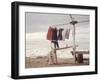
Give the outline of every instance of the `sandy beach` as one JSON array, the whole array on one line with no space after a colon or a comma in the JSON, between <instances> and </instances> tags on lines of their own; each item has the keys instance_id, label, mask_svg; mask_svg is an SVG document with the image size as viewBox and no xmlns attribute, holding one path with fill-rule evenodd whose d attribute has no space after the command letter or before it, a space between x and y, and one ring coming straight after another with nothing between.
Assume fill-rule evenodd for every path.
<instances>
[{"instance_id":1,"label":"sandy beach","mask_svg":"<svg viewBox=\"0 0 100 81\"><path fill-rule=\"evenodd\" d=\"M84 59L84 62L82 63L77 63L76 61L76 64L73 58L58 58L57 60L57 64L48 64L48 60L46 56L42 57L41 56L39 57L34 58L28 57L26 57L25 62L26 60L25 65L25 67L28 68L34 68L47 67L55 67L68 66L78 66L82 65L80 66L85 65L89 65L89 59Z\"/></svg>"}]
</instances>

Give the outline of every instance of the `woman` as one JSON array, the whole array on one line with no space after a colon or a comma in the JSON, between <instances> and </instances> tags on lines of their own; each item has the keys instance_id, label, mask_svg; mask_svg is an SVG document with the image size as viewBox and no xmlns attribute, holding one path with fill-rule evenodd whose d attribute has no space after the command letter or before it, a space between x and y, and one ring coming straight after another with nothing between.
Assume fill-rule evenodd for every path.
<instances>
[{"instance_id":1,"label":"woman","mask_svg":"<svg viewBox=\"0 0 100 81\"><path fill-rule=\"evenodd\" d=\"M58 39L57 32L57 28L56 27L52 30L53 32L52 41L50 42L54 43L54 47L57 48L59 48Z\"/></svg>"}]
</instances>

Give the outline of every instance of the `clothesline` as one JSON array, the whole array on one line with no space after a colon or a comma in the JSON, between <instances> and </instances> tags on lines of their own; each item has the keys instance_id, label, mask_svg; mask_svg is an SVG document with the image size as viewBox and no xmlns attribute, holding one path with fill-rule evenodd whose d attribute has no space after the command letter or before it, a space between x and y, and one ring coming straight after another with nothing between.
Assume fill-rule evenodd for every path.
<instances>
[{"instance_id":1,"label":"clothesline","mask_svg":"<svg viewBox=\"0 0 100 81\"><path fill-rule=\"evenodd\" d=\"M76 27L74 26L78 23L90 22L89 21L89 20L82 21L78 21L74 20L74 19L71 14L69 14L71 21L68 23L59 24L53 25L49 25L52 26L50 27L49 26L49 29L47 35L47 40L50 40L51 42L51 46L53 42L54 44L54 46L56 50L64 49L72 47L73 49L73 53L75 60L76 63L76 55L75 50L76 52L76 47L77 47L75 43L75 33ZM61 48L59 48L59 44L58 41L59 39L57 37L57 28L56 27L61 26L63 26L64 25L73 25L73 46L69 46ZM68 32L67 30L65 35L68 36L67 40L68 38L69 40L69 35L70 31L69 29ZM60 32L59 33L59 34L62 39L62 34L63 30ZM50 28L52 27L55 27L54 29L52 28ZM53 40L55 41L52 41Z\"/></svg>"},{"instance_id":2,"label":"clothesline","mask_svg":"<svg viewBox=\"0 0 100 81\"><path fill-rule=\"evenodd\" d=\"M80 23L89 22L89 20L86 20L82 21L74 21L67 23L59 24L51 25L49 25L53 27L58 26L69 25L73 24L73 23L77 24L75 23Z\"/></svg>"},{"instance_id":3,"label":"clothesline","mask_svg":"<svg viewBox=\"0 0 100 81\"><path fill-rule=\"evenodd\" d=\"M69 39L69 37L70 29L65 29L65 32L63 28L61 28L57 30L56 26L55 28L52 28L50 25L47 33L47 40L49 40L54 41L54 42L58 40L62 40Z\"/></svg>"},{"instance_id":4,"label":"clothesline","mask_svg":"<svg viewBox=\"0 0 100 81\"><path fill-rule=\"evenodd\" d=\"M51 43L54 43L54 47L57 48L55 47L59 48L59 45L58 40L62 40L69 39L69 37L70 29L67 29L65 33L63 33L64 29L62 28L61 27L58 31L56 27L54 28L53 29L50 25L47 33L47 40L51 41Z\"/></svg>"},{"instance_id":5,"label":"clothesline","mask_svg":"<svg viewBox=\"0 0 100 81\"><path fill-rule=\"evenodd\" d=\"M61 24L51 25L52 27L57 26L61 26L71 24L69 23L65 23Z\"/></svg>"}]
</instances>

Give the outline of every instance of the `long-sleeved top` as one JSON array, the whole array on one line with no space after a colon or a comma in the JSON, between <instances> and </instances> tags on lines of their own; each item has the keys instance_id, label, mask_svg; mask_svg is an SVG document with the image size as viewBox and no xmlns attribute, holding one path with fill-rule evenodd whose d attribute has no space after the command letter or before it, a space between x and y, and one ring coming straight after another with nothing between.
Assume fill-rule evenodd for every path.
<instances>
[{"instance_id":1,"label":"long-sleeved top","mask_svg":"<svg viewBox=\"0 0 100 81\"><path fill-rule=\"evenodd\" d=\"M58 34L58 40L62 40L62 33L64 29L62 28L60 28Z\"/></svg>"},{"instance_id":2,"label":"long-sleeved top","mask_svg":"<svg viewBox=\"0 0 100 81\"><path fill-rule=\"evenodd\" d=\"M53 28L51 27L49 27L47 34L47 40L52 40L53 32Z\"/></svg>"},{"instance_id":3,"label":"long-sleeved top","mask_svg":"<svg viewBox=\"0 0 100 81\"><path fill-rule=\"evenodd\" d=\"M57 28L55 27L56 28L49 27L47 34L47 40L51 40L56 41L58 40L57 32Z\"/></svg>"}]
</instances>

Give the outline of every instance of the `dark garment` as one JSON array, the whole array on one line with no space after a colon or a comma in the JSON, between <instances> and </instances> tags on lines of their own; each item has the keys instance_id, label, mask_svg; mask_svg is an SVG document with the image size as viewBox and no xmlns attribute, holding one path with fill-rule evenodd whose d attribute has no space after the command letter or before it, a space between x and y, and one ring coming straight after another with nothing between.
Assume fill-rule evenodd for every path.
<instances>
[{"instance_id":1,"label":"dark garment","mask_svg":"<svg viewBox=\"0 0 100 81\"><path fill-rule=\"evenodd\" d=\"M59 48L58 39L57 32L57 28L54 28L53 30L53 34L52 43L54 43L54 47L57 48Z\"/></svg>"},{"instance_id":2,"label":"dark garment","mask_svg":"<svg viewBox=\"0 0 100 81\"><path fill-rule=\"evenodd\" d=\"M51 31L53 31L52 41L53 40L57 41L58 40L57 33L57 28L55 28Z\"/></svg>"},{"instance_id":3,"label":"dark garment","mask_svg":"<svg viewBox=\"0 0 100 81\"><path fill-rule=\"evenodd\" d=\"M60 28L59 31L58 36L58 40L62 40L63 38L62 37L62 33L64 29Z\"/></svg>"},{"instance_id":4,"label":"dark garment","mask_svg":"<svg viewBox=\"0 0 100 81\"><path fill-rule=\"evenodd\" d=\"M52 41L50 42L54 43L54 48L59 48L59 46L58 41Z\"/></svg>"}]
</instances>

